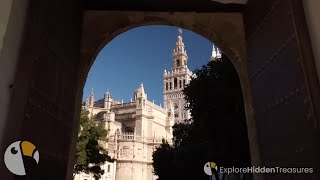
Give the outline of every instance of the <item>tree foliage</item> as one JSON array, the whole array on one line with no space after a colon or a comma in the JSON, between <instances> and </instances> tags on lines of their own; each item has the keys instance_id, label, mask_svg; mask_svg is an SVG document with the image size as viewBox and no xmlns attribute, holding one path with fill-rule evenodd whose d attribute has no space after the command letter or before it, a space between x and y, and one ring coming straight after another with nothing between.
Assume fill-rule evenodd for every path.
<instances>
[{"instance_id":1,"label":"tree foliage","mask_svg":"<svg viewBox=\"0 0 320 180\"><path fill-rule=\"evenodd\" d=\"M159 176L159 180L175 180L208 179L208 176L203 172L203 167L206 162L213 161L219 166L228 167L241 167L250 165L250 155L247 131L243 98L240 83L237 73L230 61L223 55L221 61L211 61L205 66L195 71L196 78L193 78L184 90L185 98L188 104L187 108L190 110L192 118L183 123L174 125L173 141L173 145L170 145L165 142L154 152L153 159L154 173Z\"/></svg>"},{"instance_id":2,"label":"tree foliage","mask_svg":"<svg viewBox=\"0 0 320 180\"><path fill-rule=\"evenodd\" d=\"M74 174L77 174L83 172L93 175L95 179L99 179L104 173L104 171L101 167L107 160L111 162L111 158L108 155L106 149L100 143L106 143L107 138L107 131L104 126L96 122L94 117L89 119L89 112L82 109L80 117L80 127L76 149L76 162L74 166Z\"/></svg>"}]
</instances>

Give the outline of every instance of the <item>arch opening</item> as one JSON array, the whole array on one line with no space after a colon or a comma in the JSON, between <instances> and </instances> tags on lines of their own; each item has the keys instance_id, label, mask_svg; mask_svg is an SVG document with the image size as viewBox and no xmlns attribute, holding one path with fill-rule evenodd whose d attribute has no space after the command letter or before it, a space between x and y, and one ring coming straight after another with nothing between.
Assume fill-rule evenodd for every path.
<instances>
[{"instance_id":1,"label":"arch opening","mask_svg":"<svg viewBox=\"0 0 320 180\"><path fill-rule=\"evenodd\" d=\"M100 43L98 50L95 50L95 52L91 54L92 56L89 64L86 65L89 66L93 64L93 59L97 57L97 51L102 49L103 45L106 45L107 40L109 42L110 39L108 38L104 38L104 40L101 40ZM167 82L165 84L165 89L173 90L177 88L178 86L178 81L177 79L173 79L173 81ZM241 70L239 70L240 65L239 62L239 56L237 56L237 58L232 60L232 62L235 66L236 70L241 72ZM174 112L174 117L179 117L180 112ZM185 79L182 80L184 81L180 80L180 85L183 82L184 85L188 84L187 83ZM113 39L119 35L117 32L111 39ZM184 113L182 113L182 117L186 118L186 114ZM178 96L174 94L173 97L174 97ZM130 29L134 29L132 28L130 28L126 27L126 28ZM118 32L122 31L124 30L118 30ZM236 65L238 65L238 70L236 66ZM89 69L91 69L87 67L87 71ZM129 31L128 29L126 32ZM141 99L138 100L141 101ZM142 132L141 135L143 135ZM136 26L139 27L141 26ZM243 85L242 82L241 84ZM242 85L241 87L243 87ZM239 76L240 78L240 75ZM168 86L170 87L167 87Z\"/></svg>"}]
</instances>

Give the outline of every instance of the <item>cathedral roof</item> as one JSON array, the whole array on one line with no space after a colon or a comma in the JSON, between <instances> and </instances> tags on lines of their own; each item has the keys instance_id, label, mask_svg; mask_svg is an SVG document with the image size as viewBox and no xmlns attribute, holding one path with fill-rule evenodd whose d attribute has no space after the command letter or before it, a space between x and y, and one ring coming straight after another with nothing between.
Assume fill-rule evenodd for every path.
<instances>
[{"instance_id":1,"label":"cathedral roof","mask_svg":"<svg viewBox=\"0 0 320 180\"><path fill-rule=\"evenodd\" d=\"M145 92L144 87L142 82L140 86L135 92L135 93L136 98L142 97L147 98L147 94Z\"/></svg>"}]
</instances>

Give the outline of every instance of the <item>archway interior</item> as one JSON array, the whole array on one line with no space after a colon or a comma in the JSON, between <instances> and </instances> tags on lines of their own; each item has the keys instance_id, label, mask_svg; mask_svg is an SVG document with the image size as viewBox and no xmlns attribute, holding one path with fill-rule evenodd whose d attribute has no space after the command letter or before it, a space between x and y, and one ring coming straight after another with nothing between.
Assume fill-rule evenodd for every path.
<instances>
[{"instance_id":1,"label":"archway interior","mask_svg":"<svg viewBox=\"0 0 320 180\"><path fill-rule=\"evenodd\" d=\"M161 96L167 84L163 85L163 69L171 70L173 65L180 66L182 62L180 59L177 61L172 60L172 52L177 46L177 35L178 37L177 27L167 26L154 26L146 26L135 28L117 36L98 53L89 73L84 89L83 102L93 94L92 88L94 87L94 94L101 97L92 104L96 104L96 108L104 108L109 105L104 104L106 97L111 96L110 92L117 94L117 100L113 99L117 104L130 105L135 99L135 92L140 89L133 90L144 81L144 88L147 92L149 98L156 95ZM194 70L198 68L210 61L214 55L217 55L218 47L213 47L212 43L203 37L187 30L183 30L182 37L188 53L188 62ZM126 127L120 128L124 134L131 134L136 133L134 129L134 124L125 121L121 123ZM177 87L179 83L175 80L171 86ZM176 109L180 106L175 103L173 108ZM148 88L149 83L152 87L154 83L158 86ZM162 98L155 100L161 104ZM125 100L118 98L125 95ZM157 106L166 108L165 104ZM119 127L114 129L119 132ZM153 132L154 136L158 132ZM158 75L153 76L154 72ZM115 88L111 88L113 85ZM98 111L91 109L93 111Z\"/></svg>"}]
</instances>

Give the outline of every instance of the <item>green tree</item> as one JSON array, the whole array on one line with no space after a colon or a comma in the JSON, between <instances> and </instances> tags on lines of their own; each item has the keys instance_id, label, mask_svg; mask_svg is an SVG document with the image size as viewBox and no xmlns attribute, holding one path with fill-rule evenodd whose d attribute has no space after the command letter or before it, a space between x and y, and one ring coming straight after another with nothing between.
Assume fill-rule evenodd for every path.
<instances>
[{"instance_id":1,"label":"green tree","mask_svg":"<svg viewBox=\"0 0 320 180\"><path fill-rule=\"evenodd\" d=\"M176 174L175 173L176 168L175 167L176 163L175 154L175 149L171 146L167 142L163 140L162 144L160 145L154 153L153 156L153 163L154 173L162 178L159 179L164 179L164 180L168 179L168 180L172 179L176 179L172 176Z\"/></svg>"},{"instance_id":2,"label":"green tree","mask_svg":"<svg viewBox=\"0 0 320 180\"><path fill-rule=\"evenodd\" d=\"M89 112L82 109L80 117L80 127L76 149L76 161L74 167L74 174L77 174L83 172L93 175L96 180L101 178L100 177L104 174L104 170L100 167L107 161L111 161L111 159L108 155L106 149L100 143L106 143L107 139L107 131L104 126L97 122L94 117L89 119Z\"/></svg>"},{"instance_id":3,"label":"green tree","mask_svg":"<svg viewBox=\"0 0 320 180\"><path fill-rule=\"evenodd\" d=\"M203 167L206 162L213 161L219 166L228 167L236 166L237 167L250 166L250 155L245 115L242 93L239 79L236 71L230 61L223 55L219 61L211 61L205 66L195 71L196 76L184 90L185 97L188 104L187 108L191 111L192 118L181 124L175 124L173 128L174 132L173 145L163 145L159 146L153 155L154 162L153 163L155 175L158 175L160 180L183 179L183 180L200 179L208 179L208 176L204 174ZM168 156L173 157L173 161L166 162ZM172 168L169 172L164 169L168 167Z\"/></svg>"}]
</instances>

